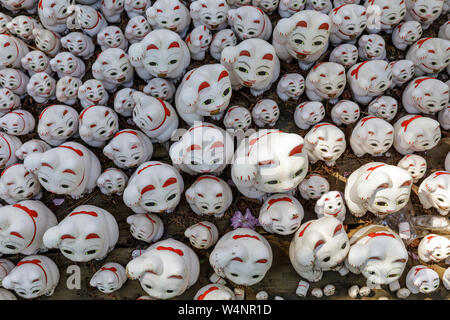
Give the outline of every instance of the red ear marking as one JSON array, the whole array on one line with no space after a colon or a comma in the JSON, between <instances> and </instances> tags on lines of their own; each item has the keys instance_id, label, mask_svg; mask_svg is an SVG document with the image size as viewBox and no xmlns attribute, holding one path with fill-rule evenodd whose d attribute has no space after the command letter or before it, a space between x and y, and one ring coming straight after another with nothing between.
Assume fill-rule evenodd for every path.
<instances>
[{"instance_id":1,"label":"red ear marking","mask_svg":"<svg viewBox=\"0 0 450 320\"><path fill-rule=\"evenodd\" d=\"M405 259L398 259L394 261L394 263L397 262L406 263L407 260Z\"/></svg>"},{"instance_id":2,"label":"red ear marking","mask_svg":"<svg viewBox=\"0 0 450 320\"><path fill-rule=\"evenodd\" d=\"M153 49L159 50L159 49L156 45L152 44L151 44L149 45L148 45L146 49L147 51Z\"/></svg>"},{"instance_id":3,"label":"red ear marking","mask_svg":"<svg viewBox=\"0 0 450 320\"><path fill-rule=\"evenodd\" d=\"M6 47L10 46L10 42L6 42L4 45L4 47Z\"/></svg>"},{"instance_id":4,"label":"red ear marking","mask_svg":"<svg viewBox=\"0 0 450 320\"><path fill-rule=\"evenodd\" d=\"M181 9L180 8L180 6L176 6L172 9L175 10Z\"/></svg>"},{"instance_id":5,"label":"red ear marking","mask_svg":"<svg viewBox=\"0 0 450 320\"><path fill-rule=\"evenodd\" d=\"M203 9L204 8L206 8L208 7L204 4L202 4Z\"/></svg>"},{"instance_id":6,"label":"red ear marking","mask_svg":"<svg viewBox=\"0 0 450 320\"><path fill-rule=\"evenodd\" d=\"M382 184L377 188L387 188L390 186L386 183Z\"/></svg>"},{"instance_id":7,"label":"red ear marking","mask_svg":"<svg viewBox=\"0 0 450 320\"><path fill-rule=\"evenodd\" d=\"M388 134L393 134L393 131L390 131L386 134L390 135Z\"/></svg>"},{"instance_id":8,"label":"red ear marking","mask_svg":"<svg viewBox=\"0 0 450 320\"><path fill-rule=\"evenodd\" d=\"M67 173L71 174L76 175L76 174L73 170L69 169L65 169L63 172L63 173Z\"/></svg>"},{"instance_id":9,"label":"red ear marking","mask_svg":"<svg viewBox=\"0 0 450 320\"><path fill-rule=\"evenodd\" d=\"M105 117L109 115L109 111L107 110L104 115Z\"/></svg>"},{"instance_id":10,"label":"red ear marking","mask_svg":"<svg viewBox=\"0 0 450 320\"><path fill-rule=\"evenodd\" d=\"M214 142L211 146L210 149L216 148L220 148L224 147L224 146L223 142L219 141Z\"/></svg>"},{"instance_id":11,"label":"red ear marking","mask_svg":"<svg viewBox=\"0 0 450 320\"><path fill-rule=\"evenodd\" d=\"M137 144L133 144L131 147L131 149L135 149L139 146Z\"/></svg>"},{"instance_id":12,"label":"red ear marking","mask_svg":"<svg viewBox=\"0 0 450 320\"><path fill-rule=\"evenodd\" d=\"M62 238L60 238L61 240L68 239L75 239L75 237L71 235L67 234L64 235L60 237Z\"/></svg>"},{"instance_id":13,"label":"red ear marking","mask_svg":"<svg viewBox=\"0 0 450 320\"><path fill-rule=\"evenodd\" d=\"M336 233L340 231L341 229L342 231L342 224L339 224L335 229L333 233L333 236L337 234Z\"/></svg>"},{"instance_id":14,"label":"red ear marking","mask_svg":"<svg viewBox=\"0 0 450 320\"><path fill-rule=\"evenodd\" d=\"M85 239L87 240L92 239L100 238L101 237L97 234L95 233L91 233L87 235Z\"/></svg>"},{"instance_id":15,"label":"red ear marking","mask_svg":"<svg viewBox=\"0 0 450 320\"><path fill-rule=\"evenodd\" d=\"M368 257L368 261L369 259L376 260L381 260L381 258L374 256L369 258Z\"/></svg>"},{"instance_id":16,"label":"red ear marking","mask_svg":"<svg viewBox=\"0 0 450 320\"><path fill-rule=\"evenodd\" d=\"M200 150L202 149L201 146L194 144L192 144L192 145L186 148L186 152L188 152L196 150Z\"/></svg>"},{"instance_id":17,"label":"red ear marking","mask_svg":"<svg viewBox=\"0 0 450 320\"><path fill-rule=\"evenodd\" d=\"M322 137L320 136L319 136L318 139L322 141L326 140Z\"/></svg>"},{"instance_id":18,"label":"red ear marking","mask_svg":"<svg viewBox=\"0 0 450 320\"><path fill-rule=\"evenodd\" d=\"M298 145L291 150L288 156L291 157L289 156L294 156L294 155L302 153L302 150L304 145L303 144L299 144L301 145Z\"/></svg>"},{"instance_id":19,"label":"red ear marking","mask_svg":"<svg viewBox=\"0 0 450 320\"><path fill-rule=\"evenodd\" d=\"M172 276L168 277L169 279L172 278L177 279L181 279L179 280L183 279L183 276L181 275L170 275Z\"/></svg>"},{"instance_id":20,"label":"red ear marking","mask_svg":"<svg viewBox=\"0 0 450 320\"><path fill-rule=\"evenodd\" d=\"M96 127L96 124L92 124L91 126L90 124L90 128L92 128Z\"/></svg>"},{"instance_id":21,"label":"red ear marking","mask_svg":"<svg viewBox=\"0 0 450 320\"><path fill-rule=\"evenodd\" d=\"M260 166L270 165L275 163L275 161L273 160L267 160L263 161L259 161L258 164Z\"/></svg>"},{"instance_id":22,"label":"red ear marking","mask_svg":"<svg viewBox=\"0 0 450 320\"><path fill-rule=\"evenodd\" d=\"M168 49L175 48L180 48L180 44L176 41L172 42L169 46Z\"/></svg>"},{"instance_id":23,"label":"red ear marking","mask_svg":"<svg viewBox=\"0 0 450 320\"><path fill-rule=\"evenodd\" d=\"M376 134L372 131L367 132L371 135L372 135Z\"/></svg>"},{"instance_id":24,"label":"red ear marking","mask_svg":"<svg viewBox=\"0 0 450 320\"><path fill-rule=\"evenodd\" d=\"M412 182L411 180L408 180L404 182L400 187L404 187L409 186L413 183Z\"/></svg>"},{"instance_id":25,"label":"red ear marking","mask_svg":"<svg viewBox=\"0 0 450 320\"><path fill-rule=\"evenodd\" d=\"M177 183L177 179L173 177L168 179L167 179L163 185L163 188L167 187L173 184Z\"/></svg>"},{"instance_id":26,"label":"red ear marking","mask_svg":"<svg viewBox=\"0 0 450 320\"><path fill-rule=\"evenodd\" d=\"M265 54L262 59L265 60L267 60L272 61L273 59L273 55L271 54Z\"/></svg>"},{"instance_id":27,"label":"red ear marking","mask_svg":"<svg viewBox=\"0 0 450 320\"><path fill-rule=\"evenodd\" d=\"M248 52L250 51L244 50L240 52L239 56L246 56L251 57L251 54Z\"/></svg>"},{"instance_id":28,"label":"red ear marking","mask_svg":"<svg viewBox=\"0 0 450 320\"><path fill-rule=\"evenodd\" d=\"M329 28L329 24L328 23L324 23L319 26L319 30L327 30L328 32Z\"/></svg>"},{"instance_id":29,"label":"red ear marking","mask_svg":"<svg viewBox=\"0 0 450 320\"><path fill-rule=\"evenodd\" d=\"M141 190L141 195L142 195L147 192L153 190L155 190L155 187L152 185L148 185Z\"/></svg>"},{"instance_id":30,"label":"red ear marking","mask_svg":"<svg viewBox=\"0 0 450 320\"><path fill-rule=\"evenodd\" d=\"M254 20L253 22L257 24L261 23L260 22L260 20Z\"/></svg>"},{"instance_id":31,"label":"red ear marking","mask_svg":"<svg viewBox=\"0 0 450 320\"><path fill-rule=\"evenodd\" d=\"M325 243L323 240L318 240L320 241L317 241L314 247L314 250L321 245Z\"/></svg>"},{"instance_id":32,"label":"red ear marking","mask_svg":"<svg viewBox=\"0 0 450 320\"><path fill-rule=\"evenodd\" d=\"M122 53L119 58L120 59L124 58L126 56L124 55L126 54Z\"/></svg>"},{"instance_id":33,"label":"red ear marking","mask_svg":"<svg viewBox=\"0 0 450 320\"><path fill-rule=\"evenodd\" d=\"M225 70L223 70L220 74L217 81L219 81L224 78L229 76L229 73Z\"/></svg>"},{"instance_id":34,"label":"red ear marking","mask_svg":"<svg viewBox=\"0 0 450 320\"><path fill-rule=\"evenodd\" d=\"M340 194L337 194L335 198L339 198L340 196Z\"/></svg>"},{"instance_id":35,"label":"red ear marking","mask_svg":"<svg viewBox=\"0 0 450 320\"><path fill-rule=\"evenodd\" d=\"M216 198L222 197L224 195L222 193L218 193L216 196Z\"/></svg>"},{"instance_id":36,"label":"red ear marking","mask_svg":"<svg viewBox=\"0 0 450 320\"><path fill-rule=\"evenodd\" d=\"M24 238L20 233L16 232L10 232L10 236L11 235L24 239Z\"/></svg>"},{"instance_id":37,"label":"red ear marking","mask_svg":"<svg viewBox=\"0 0 450 320\"><path fill-rule=\"evenodd\" d=\"M210 87L210 84L207 82L205 81L201 83L198 88L198 92L199 92L204 89Z\"/></svg>"},{"instance_id":38,"label":"red ear marking","mask_svg":"<svg viewBox=\"0 0 450 320\"><path fill-rule=\"evenodd\" d=\"M50 167L48 168L54 169L50 164L44 162L44 164L43 162L41 166L43 166Z\"/></svg>"},{"instance_id":39,"label":"red ear marking","mask_svg":"<svg viewBox=\"0 0 450 320\"><path fill-rule=\"evenodd\" d=\"M297 22L296 26L298 27L302 27L307 28L307 22L305 21L301 21Z\"/></svg>"},{"instance_id":40,"label":"red ear marking","mask_svg":"<svg viewBox=\"0 0 450 320\"><path fill-rule=\"evenodd\" d=\"M339 142L343 141L343 138L338 138L340 139L335 140Z\"/></svg>"},{"instance_id":41,"label":"red ear marking","mask_svg":"<svg viewBox=\"0 0 450 320\"><path fill-rule=\"evenodd\" d=\"M236 257L231 260L235 261L242 262L244 261L240 258L238 257Z\"/></svg>"},{"instance_id":42,"label":"red ear marking","mask_svg":"<svg viewBox=\"0 0 450 320\"><path fill-rule=\"evenodd\" d=\"M255 262L257 263L262 263L263 264L268 262L268 260L266 259L260 259Z\"/></svg>"}]
</instances>

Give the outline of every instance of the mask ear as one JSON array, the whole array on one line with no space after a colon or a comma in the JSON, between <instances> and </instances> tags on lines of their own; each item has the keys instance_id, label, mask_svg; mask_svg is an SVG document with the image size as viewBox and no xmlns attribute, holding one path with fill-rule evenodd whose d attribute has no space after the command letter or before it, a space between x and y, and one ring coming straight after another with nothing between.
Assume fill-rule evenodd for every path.
<instances>
[{"instance_id":1,"label":"mask ear","mask_svg":"<svg viewBox=\"0 0 450 320\"><path fill-rule=\"evenodd\" d=\"M9 273L4 279L3 277L2 283L2 287L6 288L7 289L14 290L13 280L14 274Z\"/></svg>"},{"instance_id":2,"label":"mask ear","mask_svg":"<svg viewBox=\"0 0 450 320\"><path fill-rule=\"evenodd\" d=\"M127 264L126 269L126 273L128 278L133 280L138 278L145 272L151 271L159 275L163 272L163 263L160 258L154 255L144 253L144 254L132 260Z\"/></svg>"},{"instance_id":3,"label":"mask ear","mask_svg":"<svg viewBox=\"0 0 450 320\"><path fill-rule=\"evenodd\" d=\"M318 72L317 71L313 71L309 73L307 79L308 80L313 84L317 84L319 82L320 78L320 76Z\"/></svg>"},{"instance_id":4,"label":"mask ear","mask_svg":"<svg viewBox=\"0 0 450 320\"><path fill-rule=\"evenodd\" d=\"M358 82L359 86L364 90L368 90L368 89L370 86L370 80L369 82L368 78L361 78L363 79L359 79Z\"/></svg>"},{"instance_id":5,"label":"mask ear","mask_svg":"<svg viewBox=\"0 0 450 320\"><path fill-rule=\"evenodd\" d=\"M50 228L44 233L43 240L44 245L48 248L55 248L59 247L60 241L60 234L58 225Z\"/></svg>"},{"instance_id":6,"label":"mask ear","mask_svg":"<svg viewBox=\"0 0 450 320\"><path fill-rule=\"evenodd\" d=\"M98 34L97 37L97 42L100 44L104 43L105 37L104 33L102 32Z\"/></svg>"},{"instance_id":7,"label":"mask ear","mask_svg":"<svg viewBox=\"0 0 450 320\"><path fill-rule=\"evenodd\" d=\"M357 192L358 192L358 197L363 200L366 200L370 198L378 188L388 188L392 185L392 181L386 173L372 173L368 179L364 180L359 184Z\"/></svg>"},{"instance_id":8,"label":"mask ear","mask_svg":"<svg viewBox=\"0 0 450 320\"><path fill-rule=\"evenodd\" d=\"M201 6L199 2L195 1L193 1L190 6L190 10L191 12L198 13L200 10L200 6Z\"/></svg>"},{"instance_id":9,"label":"mask ear","mask_svg":"<svg viewBox=\"0 0 450 320\"><path fill-rule=\"evenodd\" d=\"M0 197L3 199L7 197L9 193L4 184L3 181L0 180Z\"/></svg>"}]
</instances>

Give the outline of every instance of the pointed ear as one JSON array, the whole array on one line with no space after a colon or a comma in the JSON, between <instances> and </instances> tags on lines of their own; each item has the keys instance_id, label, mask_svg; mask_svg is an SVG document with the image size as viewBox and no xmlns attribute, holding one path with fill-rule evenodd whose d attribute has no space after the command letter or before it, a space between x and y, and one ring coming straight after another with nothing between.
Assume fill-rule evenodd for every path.
<instances>
[{"instance_id":1,"label":"pointed ear","mask_svg":"<svg viewBox=\"0 0 450 320\"><path fill-rule=\"evenodd\" d=\"M324 206L325 202L326 194L325 194L321 196L316 203L317 206L322 207Z\"/></svg>"},{"instance_id":2,"label":"pointed ear","mask_svg":"<svg viewBox=\"0 0 450 320\"><path fill-rule=\"evenodd\" d=\"M388 188L392 186L392 182L390 178L387 174L383 172L378 173L374 172L376 173L371 174L369 178L363 181L359 184L357 192L360 199L365 200L369 199L374 193L378 188Z\"/></svg>"},{"instance_id":3,"label":"pointed ear","mask_svg":"<svg viewBox=\"0 0 450 320\"><path fill-rule=\"evenodd\" d=\"M423 91L420 87L416 88L411 91L412 98L416 101L417 101L421 98Z\"/></svg>"},{"instance_id":4,"label":"pointed ear","mask_svg":"<svg viewBox=\"0 0 450 320\"><path fill-rule=\"evenodd\" d=\"M141 196L140 191L137 186L136 184L128 184L128 185L125 189L123 195L123 200L127 206L132 206L139 202L141 200Z\"/></svg>"},{"instance_id":5,"label":"pointed ear","mask_svg":"<svg viewBox=\"0 0 450 320\"><path fill-rule=\"evenodd\" d=\"M364 245L354 244L350 249L349 253L347 257L349 264L357 268L361 267L367 260L369 256L370 250L369 252L369 247Z\"/></svg>"},{"instance_id":6,"label":"pointed ear","mask_svg":"<svg viewBox=\"0 0 450 320\"><path fill-rule=\"evenodd\" d=\"M57 70L57 65L56 58L54 58L49 61L51 62L49 62L52 69L52 70L56 72Z\"/></svg>"},{"instance_id":7,"label":"pointed ear","mask_svg":"<svg viewBox=\"0 0 450 320\"><path fill-rule=\"evenodd\" d=\"M148 272L150 271L155 273L159 275L163 272L163 263L160 258L154 255L144 253L144 254L132 260L127 264L126 269L126 273L128 278L134 280L139 278L144 272Z\"/></svg>"},{"instance_id":8,"label":"pointed ear","mask_svg":"<svg viewBox=\"0 0 450 320\"><path fill-rule=\"evenodd\" d=\"M318 143L319 139L319 137L321 137L324 135L325 131L319 130L321 129L313 131L314 129L314 128L310 130L305 138L310 144L315 145Z\"/></svg>"},{"instance_id":9,"label":"pointed ear","mask_svg":"<svg viewBox=\"0 0 450 320\"><path fill-rule=\"evenodd\" d=\"M4 198L8 196L9 193L4 184L3 181L0 180L0 198L4 199Z\"/></svg>"},{"instance_id":10,"label":"pointed ear","mask_svg":"<svg viewBox=\"0 0 450 320\"><path fill-rule=\"evenodd\" d=\"M7 289L14 290L13 279L14 274L13 276L10 272L4 279L3 277L2 284L1 282L3 288Z\"/></svg>"},{"instance_id":11,"label":"pointed ear","mask_svg":"<svg viewBox=\"0 0 450 320\"><path fill-rule=\"evenodd\" d=\"M191 2L190 7L190 11L193 12L199 12L200 10L200 6L199 2L196 1L192 1L194 2Z\"/></svg>"},{"instance_id":12,"label":"pointed ear","mask_svg":"<svg viewBox=\"0 0 450 320\"><path fill-rule=\"evenodd\" d=\"M50 228L44 233L43 240L44 245L48 248L55 248L59 247L60 241L60 234L58 225L55 226Z\"/></svg>"},{"instance_id":13,"label":"pointed ear","mask_svg":"<svg viewBox=\"0 0 450 320\"><path fill-rule=\"evenodd\" d=\"M101 44L104 42L105 38L105 36L103 32L99 32L101 33L97 34L97 41L100 45Z\"/></svg>"}]
</instances>

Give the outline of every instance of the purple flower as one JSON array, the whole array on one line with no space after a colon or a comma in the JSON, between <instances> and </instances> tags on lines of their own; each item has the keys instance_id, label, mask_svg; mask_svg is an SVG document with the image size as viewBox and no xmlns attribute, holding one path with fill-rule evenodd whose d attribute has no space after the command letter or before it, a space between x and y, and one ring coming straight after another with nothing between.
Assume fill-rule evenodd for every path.
<instances>
[{"instance_id":1,"label":"purple flower","mask_svg":"<svg viewBox=\"0 0 450 320\"><path fill-rule=\"evenodd\" d=\"M247 208L244 216L240 211L236 211L232 218L231 219L231 224L233 228L233 229L240 228L249 228L253 230L254 230L256 226L259 226L259 222L258 219L253 216L249 208Z\"/></svg>"},{"instance_id":2,"label":"purple flower","mask_svg":"<svg viewBox=\"0 0 450 320\"><path fill-rule=\"evenodd\" d=\"M64 198L56 198L54 199L53 200L53 204L56 206L60 206L63 202L64 204Z\"/></svg>"}]
</instances>

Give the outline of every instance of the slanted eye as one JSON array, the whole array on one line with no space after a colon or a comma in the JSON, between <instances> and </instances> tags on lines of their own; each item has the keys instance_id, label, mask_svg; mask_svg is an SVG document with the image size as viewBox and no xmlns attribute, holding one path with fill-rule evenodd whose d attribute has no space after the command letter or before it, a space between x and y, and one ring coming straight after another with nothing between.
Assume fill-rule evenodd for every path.
<instances>
[{"instance_id":1,"label":"slanted eye","mask_svg":"<svg viewBox=\"0 0 450 320\"><path fill-rule=\"evenodd\" d=\"M323 261L324 262L328 262L330 259L330 257L328 256L324 258Z\"/></svg>"},{"instance_id":2,"label":"slanted eye","mask_svg":"<svg viewBox=\"0 0 450 320\"><path fill-rule=\"evenodd\" d=\"M223 96L224 96L228 95L231 89L230 88L226 88L223 92Z\"/></svg>"},{"instance_id":3,"label":"slanted eye","mask_svg":"<svg viewBox=\"0 0 450 320\"><path fill-rule=\"evenodd\" d=\"M315 41L313 44L313 45L318 46L322 45L324 43L321 41Z\"/></svg>"},{"instance_id":4,"label":"slanted eye","mask_svg":"<svg viewBox=\"0 0 450 320\"><path fill-rule=\"evenodd\" d=\"M299 39L295 39L294 41L295 43L300 45L304 43L303 40Z\"/></svg>"},{"instance_id":5,"label":"slanted eye","mask_svg":"<svg viewBox=\"0 0 450 320\"><path fill-rule=\"evenodd\" d=\"M203 104L208 105L214 102L214 100L212 99L208 99L203 102L205 103Z\"/></svg>"},{"instance_id":6,"label":"slanted eye","mask_svg":"<svg viewBox=\"0 0 450 320\"><path fill-rule=\"evenodd\" d=\"M262 76L268 75L268 72L266 71L259 71L258 70L257 75Z\"/></svg>"},{"instance_id":7,"label":"slanted eye","mask_svg":"<svg viewBox=\"0 0 450 320\"><path fill-rule=\"evenodd\" d=\"M171 61L170 59L169 64L173 64L177 63L178 60L174 59L172 60Z\"/></svg>"},{"instance_id":8,"label":"slanted eye","mask_svg":"<svg viewBox=\"0 0 450 320\"><path fill-rule=\"evenodd\" d=\"M176 196L176 194L174 194L170 195L167 199L167 200L171 200L175 198Z\"/></svg>"},{"instance_id":9,"label":"slanted eye","mask_svg":"<svg viewBox=\"0 0 450 320\"><path fill-rule=\"evenodd\" d=\"M271 180L264 183L268 184L273 185L280 183L280 181L278 180Z\"/></svg>"},{"instance_id":10,"label":"slanted eye","mask_svg":"<svg viewBox=\"0 0 450 320\"><path fill-rule=\"evenodd\" d=\"M95 250L89 250L84 254L87 255L91 255L96 253L98 251L94 249Z\"/></svg>"},{"instance_id":11,"label":"slanted eye","mask_svg":"<svg viewBox=\"0 0 450 320\"><path fill-rule=\"evenodd\" d=\"M156 202L148 202L144 204L144 205L149 207L157 205L156 204Z\"/></svg>"},{"instance_id":12,"label":"slanted eye","mask_svg":"<svg viewBox=\"0 0 450 320\"><path fill-rule=\"evenodd\" d=\"M341 247L341 249L345 249L347 245L346 241Z\"/></svg>"},{"instance_id":13,"label":"slanted eye","mask_svg":"<svg viewBox=\"0 0 450 320\"><path fill-rule=\"evenodd\" d=\"M241 72L248 73L248 70L246 68L242 67L238 67L238 70Z\"/></svg>"},{"instance_id":14,"label":"slanted eye","mask_svg":"<svg viewBox=\"0 0 450 320\"><path fill-rule=\"evenodd\" d=\"M150 66L157 66L157 63L152 61L148 63Z\"/></svg>"},{"instance_id":15,"label":"slanted eye","mask_svg":"<svg viewBox=\"0 0 450 320\"><path fill-rule=\"evenodd\" d=\"M65 249L62 250L62 251L67 254L73 254L73 252L69 250Z\"/></svg>"},{"instance_id":16,"label":"slanted eye","mask_svg":"<svg viewBox=\"0 0 450 320\"><path fill-rule=\"evenodd\" d=\"M375 203L377 206L387 206L388 205L387 202L381 201L379 201Z\"/></svg>"}]
</instances>

